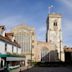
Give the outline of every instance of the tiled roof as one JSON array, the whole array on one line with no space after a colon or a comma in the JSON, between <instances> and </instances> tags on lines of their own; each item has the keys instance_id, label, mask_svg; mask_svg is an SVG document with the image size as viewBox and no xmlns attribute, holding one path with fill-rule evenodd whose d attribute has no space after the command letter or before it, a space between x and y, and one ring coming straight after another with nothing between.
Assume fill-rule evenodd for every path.
<instances>
[{"instance_id":1,"label":"tiled roof","mask_svg":"<svg viewBox=\"0 0 72 72\"><path fill-rule=\"evenodd\" d=\"M1 28L5 30L5 26L4 25L0 25L0 29Z\"/></svg>"},{"instance_id":2,"label":"tiled roof","mask_svg":"<svg viewBox=\"0 0 72 72\"><path fill-rule=\"evenodd\" d=\"M0 40L7 42L11 44L20 48L20 46L14 39L14 42L12 42L10 38L9 38L7 34L6 33L4 38L1 34L0 36Z\"/></svg>"},{"instance_id":3,"label":"tiled roof","mask_svg":"<svg viewBox=\"0 0 72 72\"><path fill-rule=\"evenodd\" d=\"M64 52L72 52L72 48L68 47L69 48L64 48Z\"/></svg>"},{"instance_id":4,"label":"tiled roof","mask_svg":"<svg viewBox=\"0 0 72 72\"><path fill-rule=\"evenodd\" d=\"M5 33L5 35L9 36L13 36L15 34L13 33Z\"/></svg>"},{"instance_id":5,"label":"tiled roof","mask_svg":"<svg viewBox=\"0 0 72 72\"><path fill-rule=\"evenodd\" d=\"M0 25L0 27L6 27L4 25Z\"/></svg>"},{"instance_id":6,"label":"tiled roof","mask_svg":"<svg viewBox=\"0 0 72 72\"><path fill-rule=\"evenodd\" d=\"M12 36L13 38L14 34L15 33L6 33L6 37L11 40L9 37L10 36ZM16 40L14 40L14 42L10 41L15 44L14 45L20 48L21 48L19 44L18 44Z\"/></svg>"}]
</instances>

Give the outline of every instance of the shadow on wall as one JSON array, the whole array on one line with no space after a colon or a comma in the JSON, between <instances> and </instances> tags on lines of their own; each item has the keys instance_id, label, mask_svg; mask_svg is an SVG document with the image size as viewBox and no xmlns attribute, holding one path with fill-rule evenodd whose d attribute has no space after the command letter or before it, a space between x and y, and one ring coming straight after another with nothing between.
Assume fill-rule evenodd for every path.
<instances>
[{"instance_id":1,"label":"shadow on wall","mask_svg":"<svg viewBox=\"0 0 72 72\"><path fill-rule=\"evenodd\" d=\"M72 68L68 68L68 67L72 67L72 63L66 63L66 62L62 62L58 59L58 53L56 49L55 51L52 51L48 53L44 57L42 57L41 62L38 62L36 63L32 67L25 70L23 72L39 72L38 67L52 67L53 68L53 67L56 67L57 68L57 67L65 67L69 69L72 70ZM43 70L42 68L40 69L41 71L40 72L42 72ZM49 58L51 58L49 59ZM50 56L50 57L49 57Z\"/></svg>"},{"instance_id":2,"label":"shadow on wall","mask_svg":"<svg viewBox=\"0 0 72 72\"><path fill-rule=\"evenodd\" d=\"M56 62L60 61L58 58L58 53L56 49L55 51L51 51L45 55L46 56L41 57L41 62Z\"/></svg>"}]
</instances>

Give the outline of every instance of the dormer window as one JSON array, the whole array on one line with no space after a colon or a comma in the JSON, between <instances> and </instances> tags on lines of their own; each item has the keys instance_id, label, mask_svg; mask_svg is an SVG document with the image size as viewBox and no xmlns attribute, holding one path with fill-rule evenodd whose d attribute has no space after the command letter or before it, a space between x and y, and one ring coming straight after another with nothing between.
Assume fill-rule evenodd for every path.
<instances>
[{"instance_id":1,"label":"dormer window","mask_svg":"<svg viewBox=\"0 0 72 72\"><path fill-rule=\"evenodd\" d=\"M7 51L7 43L5 43L5 51Z\"/></svg>"}]
</instances>

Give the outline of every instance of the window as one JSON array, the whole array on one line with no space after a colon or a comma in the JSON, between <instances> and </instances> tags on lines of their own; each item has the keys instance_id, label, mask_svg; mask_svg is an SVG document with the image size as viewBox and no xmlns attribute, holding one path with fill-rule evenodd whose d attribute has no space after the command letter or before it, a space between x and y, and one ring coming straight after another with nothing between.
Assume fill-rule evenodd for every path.
<instances>
[{"instance_id":1,"label":"window","mask_svg":"<svg viewBox=\"0 0 72 72\"><path fill-rule=\"evenodd\" d=\"M34 32L32 32L32 35L34 35Z\"/></svg>"},{"instance_id":2,"label":"window","mask_svg":"<svg viewBox=\"0 0 72 72\"><path fill-rule=\"evenodd\" d=\"M12 53L13 51L13 44L12 46Z\"/></svg>"},{"instance_id":3,"label":"window","mask_svg":"<svg viewBox=\"0 0 72 72\"><path fill-rule=\"evenodd\" d=\"M48 50L45 46L44 48L42 48L41 52L41 56L42 58L46 56L47 54L48 56Z\"/></svg>"},{"instance_id":4,"label":"window","mask_svg":"<svg viewBox=\"0 0 72 72\"><path fill-rule=\"evenodd\" d=\"M54 25L55 26L57 26L57 22L55 20Z\"/></svg>"},{"instance_id":5,"label":"window","mask_svg":"<svg viewBox=\"0 0 72 72\"><path fill-rule=\"evenodd\" d=\"M34 43L34 40L32 40L32 43Z\"/></svg>"},{"instance_id":6,"label":"window","mask_svg":"<svg viewBox=\"0 0 72 72\"><path fill-rule=\"evenodd\" d=\"M32 48L34 48L34 45L32 45Z\"/></svg>"},{"instance_id":7,"label":"window","mask_svg":"<svg viewBox=\"0 0 72 72\"><path fill-rule=\"evenodd\" d=\"M54 30L56 31L58 29L57 22L55 19L54 26Z\"/></svg>"},{"instance_id":8,"label":"window","mask_svg":"<svg viewBox=\"0 0 72 72\"><path fill-rule=\"evenodd\" d=\"M7 51L7 43L5 43L5 51Z\"/></svg>"}]
</instances>

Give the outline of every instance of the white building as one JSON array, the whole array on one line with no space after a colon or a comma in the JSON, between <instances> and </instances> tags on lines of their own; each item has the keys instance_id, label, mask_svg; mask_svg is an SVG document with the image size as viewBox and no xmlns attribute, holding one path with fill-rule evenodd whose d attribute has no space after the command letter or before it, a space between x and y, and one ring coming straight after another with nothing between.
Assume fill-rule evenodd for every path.
<instances>
[{"instance_id":1,"label":"white building","mask_svg":"<svg viewBox=\"0 0 72 72\"><path fill-rule=\"evenodd\" d=\"M21 47L20 46L16 41L14 37L13 33L5 33L5 27L4 26L0 26L0 68L4 68L6 65L6 67L9 66L9 69L14 69L12 68L20 67L21 64L24 66L22 63L24 63L25 59L25 55L24 57L21 53Z\"/></svg>"}]
</instances>

